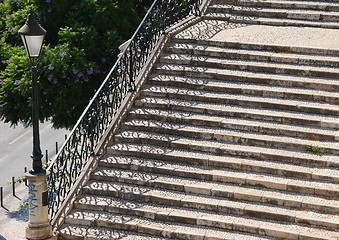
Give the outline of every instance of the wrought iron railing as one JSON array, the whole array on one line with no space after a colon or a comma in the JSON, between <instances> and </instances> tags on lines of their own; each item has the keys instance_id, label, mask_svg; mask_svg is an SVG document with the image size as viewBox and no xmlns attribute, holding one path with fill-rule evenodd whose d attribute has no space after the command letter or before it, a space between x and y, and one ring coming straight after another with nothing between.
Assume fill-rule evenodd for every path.
<instances>
[{"instance_id":1,"label":"wrought iron railing","mask_svg":"<svg viewBox=\"0 0 339 240\"><path fill-rule=\"evenodd\" d=\"M71 133L54 160L49 165L48 170L50 174L48 181L49 195L49 214L52 220L71 191L74 185L89 159L94 155L94 151L117 113L122 102L129 92L135 89L135 80L146 63L159 40L161 35L165 33L165 29L191 15L199 15L200 0L155 0L131 39L129 43L124 50L78 121Z\"/></svg>"}]
</instances>

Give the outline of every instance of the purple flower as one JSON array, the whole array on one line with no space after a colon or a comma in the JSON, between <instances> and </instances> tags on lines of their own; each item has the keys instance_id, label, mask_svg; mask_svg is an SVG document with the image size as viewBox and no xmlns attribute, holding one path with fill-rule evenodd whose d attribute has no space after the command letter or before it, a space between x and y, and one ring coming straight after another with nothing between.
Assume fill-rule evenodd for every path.
<instances>
[{"instance_id":1,"label":"purple flower","mask_svg":"<svg viewBox=\"0 0 339 240\"><path fill-rule=\"evenodd\" d=\"M50 7L48 10L48 13L51 13L52 11L52 9Z\"/></svg>"},{"instance_id":2,"label":"purple flower","mask_svg":"<svg viewBox=\"0 0 339 240\"><path fill-rule=\"evenodd\" d=\"M7 62L4 60L2 60L1 63L5 65L7 65Z\"/></svg>"},{"instance_id":3,"label":"purple flower","mask_svg":"<svg viewBox=\"0 0 339 240\"><path fill-rule=\"evenodd\" d=\"M82 71L81 73L80 71L77 75L78 77L82 77L83 75Z\"/></svg>"},{"instance_id":4,"label":"purple flower","mask_svg":"<svg viewBox=\"0 0 339 240\"><path fill-rule=\"evenodd\" d=\"M74 69L72 70L73 74L75 74L76 75L79 71L76 69Z\"/></svg>"},{"instance_id":5,"label":"purple flower","mask_svg":"<svg viewBox=\"0 0 339 240\"><path fill-rule=\"evenodd\" d=\"M88 78L84 78L84 82L88 82L90 80Z\"/></svg>"},{"instance_id":6,"label":"purple flower","mask_svg":"<svg viewBox=\"0 0 339 240\"><path fill-rule=\"evenodd\" d=\"M51 3L51 0L46 0L46 3Z\"/></svg>"},{"instance_id":7,"label":"purple flower","mask_svg":"<svg viewBox=\"0 0 339 240\"><path fill-rule=\"evenodd\" d=\"M48 76L48 80L51 81L52 81L53 77L53 74L51 74Z\"/></svg>"},{"instance_id":8,"label":"purple flower","mask_svg":"<svg viewBox=\"0 0 339 240\"><path fill-rule=\"evenodd\" d=\"M16 80L14 84L16 85L20 85L21 83L21 81L20 80Z\"/></svg>"},{"instance_id":9,"label":"purple flower","mask_svg":"<svg viewBox=\"0 0 339 240\"><path fill-rule=\"evenodd\" d=\"M47 68L52 71L53 69L54 71L54 67L55 66L51 65Z\"/></svg>"},{"instance_id":10,"label":"purple flower","mask_svg":"<svg viewBox=\"0 0 339 240\"><path fill-rule=\"evenodd\" d=\"M56 78L54 78L53 81L54 84L57 84L58 83L58 79Z\"/></svg>"},{"instance_id":11,"label":"purple flower","mask_svg":"<svg viewBox=\"0 0 339 240\"><path fill-rule=\"evenodd\" d=\"M18 5L19 4L19 0L14 0L14 2Z\"/></svg>"},{"instance_id":12,"label":"purple flower","mask_svg":"<svg viewBox=\"0 0 339 240\"><path fill-rule=\"evenodd\" d=\"M0 79L0 84L4 82L2 81L4 80Z\"/></svg>"},{"instance_id":13,"label":"purple flower","mask_svg":"<svg viewBox=\"0 0 339 240\"><path fill-rule=\"evenodd\" d=\"M61 52L59 53L62 59L63 58L65 57L67 53L65 52Z\"/></svg>"},{"instance_id":14,"label":"purple flower","mask_svg":"<svg viewBox=\"0 0 339 240\"><path fill-rule=\"evenodd\" d=\"M8 97L8 93L4 93L4 97Z\"/></svg>"},{"instance_id":15,"label":"purple flower","mask_svg":"<svg viewBox=\"0 0 339 240\"><path fill-rule=\"evenodd\" d=\"M88 69L87 68L87 72L89 75L93 74L93 68L92 67Z\"/></svg>"},{"instance_id":16,"label":"purple flower","mask_svg":"<svg viewBox=\"0 0 339 240\"><path fill-rule=\"evenodd\" d=\"M61 78L65 79L66 77L66 73L62 73Z\"/></svg>"},{"instance_id":17,"label":"purple flower","mask_svg":"<svg viewBox=\"0 0 339 240\"><path fill-rule=\"evenodd\" d=\"M29 102L28 104L28 108L29 106L30 108L33 106L32 102Z\"/></svg>"}]
</instances>

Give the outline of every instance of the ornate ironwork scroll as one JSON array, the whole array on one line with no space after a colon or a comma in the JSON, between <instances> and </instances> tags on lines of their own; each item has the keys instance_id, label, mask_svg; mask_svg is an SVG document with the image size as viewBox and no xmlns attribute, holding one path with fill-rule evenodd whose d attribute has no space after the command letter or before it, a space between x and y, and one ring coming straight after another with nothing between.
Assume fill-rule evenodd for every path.
<instances>
[{"instance_id":1,"label":"ornate ironwork scroll","mask_svg":"<svg viewBox=\"0 0 339 240\"><path fill-rule=\"evenodd\" d=\"M165 33L165 29L191 15L199 15L200 0L155 0L144 18L126 47L96 93L73 129L70 135L58 153L56 158L49 164L48 170L50 174L48 181L49 216L50 214L51 221L60 207L67 198L85 165L93 154L102 137L118 111L119 107L129 91L133 91L135 87L135 81L155 47L161 35Z\"/></svg>"}]
</instances>

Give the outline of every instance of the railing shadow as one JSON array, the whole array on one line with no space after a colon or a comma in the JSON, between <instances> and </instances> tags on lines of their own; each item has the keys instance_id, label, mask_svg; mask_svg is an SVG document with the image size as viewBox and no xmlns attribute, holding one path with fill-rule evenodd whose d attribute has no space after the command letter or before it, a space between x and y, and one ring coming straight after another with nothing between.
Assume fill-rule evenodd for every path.
<instances>
[{"instance_id":1,"label":"railing shadow","mask_svg":"<svg viewBox=\"0 0 339 240\"><path fill-rule=\"evenodd\" d=\"M231 23L226 21L210 20L204 20L206 21L201 21L198 23L186 29L175 36L175 38L190 39L205 40L213 38L216 35L221 32L221 31L234 29L248 26L247 24L239 23Z\"/></svg>"}]
</instances>

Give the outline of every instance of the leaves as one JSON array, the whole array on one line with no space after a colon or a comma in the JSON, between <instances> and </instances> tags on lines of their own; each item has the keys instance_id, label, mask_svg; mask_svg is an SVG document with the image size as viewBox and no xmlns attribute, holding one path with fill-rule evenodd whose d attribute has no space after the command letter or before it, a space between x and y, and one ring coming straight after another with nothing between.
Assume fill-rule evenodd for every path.
<instances>
[{"instance_id":1,"label":"leaves","mask_svg":"<svg viewBox=\"0 0 339 240\"><path fill-rule=\"evenodd\" d=\"M63 0L21 0L17 1L9 0L2 0L0 4L0 25L1 29L0 46L0 119L15 125L20 122L27 126L31 124L31 80L30 63L17 31L25 23L28 11L32 8L36 14L38 22L47 30L47 34L41 56L37 62L40 106L39 118L42 122L50 118L55 128L72 128L99 86L114 63L119 50L118 46L132 36L147 8L143 0L77 0L73 1Z\"/></svg>"}]
</instances>

